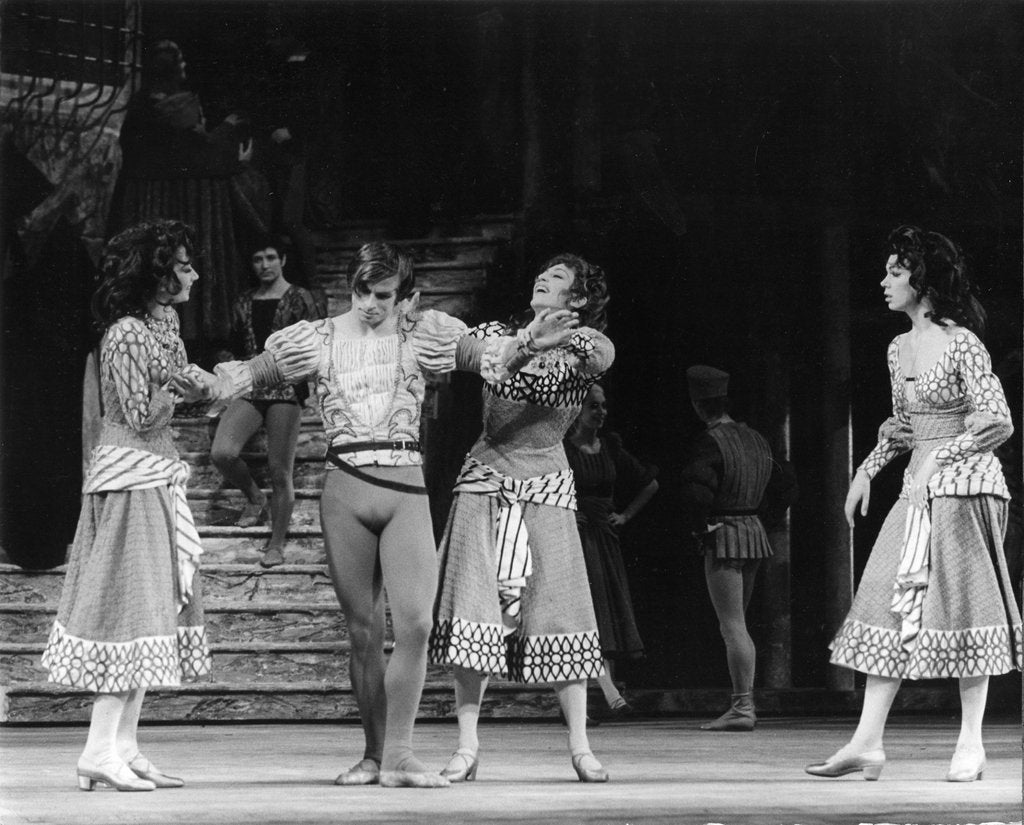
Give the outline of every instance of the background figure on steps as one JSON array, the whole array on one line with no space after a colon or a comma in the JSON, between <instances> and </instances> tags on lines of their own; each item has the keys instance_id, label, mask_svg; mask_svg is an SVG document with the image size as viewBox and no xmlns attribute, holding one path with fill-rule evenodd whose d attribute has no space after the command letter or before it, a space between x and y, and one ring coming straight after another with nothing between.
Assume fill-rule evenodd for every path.
<instances>
[{"instance_id":1,"label":"background figure on steps","mask_svg":"<svg viewBox=\"0 0 1024 825\"><path fill-rule=\"evenodd\" d=\"M702 553L708 590L726 646L727 661L733 691L731 707L719 718L700 727L706 731L752 731L757 723L753 699L756 651L746 625L746 615L760 562L773 554L760 515L769 501L773 509L785 510L796 497L796 482L773 457L767 441L758 432L729 416L728 373L710 366L696 365L687 370L689 393L694 410L707 427L689 446L683 469L681 491L691 534L696 539L698 552Z\"/></svg>"},{"instance_id":2,"label":"background figure on steps","mask_svg":"<svg viewBox=\"0 0 1024 825\"><path fill-rule=\"evenodd\" d=\"M271 567L284 562L283 550L295 500L293 477L294 462L303 406L309 394L308 383L300 382L257 389L243 397L234 400L221 416L211 450L211 460L228 482L242 491L248 501L236 523L241 527L252 527L264 522L268 508L273 532L265 548L261 566ZM260 354L269 335L301 320L316 321L327 316L327 308L309 289L289 283L285 278L284 270L287 258L285 241L269 235L255 241L251 251L251 270L259 285L239 296L233 307L230 350L221 352L220 360L247 359ZM270 499L263 493L240 454L247 441L257 432L262 424L266 427L268 465L271 489Z\"/></svg>"},{"instance_id":3,"label":"background figure on steps","mask_svg":"<svg viewBox=\"0 0 1024 825\"><path fill-rule=\"evenodd\" d=\"M619 539L620 530L642 510L658 490L657 468L642 463L624 449L620 435L613 432L600 433L607 415L605 391L600 384L594 384L587 393L579 416L564 443L567 459L572 470L577 494L576 516L600 638L604 672L597 680L613 718L630 716L634 711L618 691L614 681L614 661L626 658L640 658L643 654L643 645L637 627ZM624 508L615 509L625 490L632 494Z\"/></svg>"},{"instance_id":4,"label":"background figure on steps","mask_svg":"<svg viewBox=\"0 0 1024 825\"><path fill-rule=\"evenodd\" d=\"M142 88L132 97L119 135L124 161L114 196L111 224L114 231L144 219L179 219L197 229L197 258L203 262L207 276L197 290L196 300L182 309L182 335L194 360L208 365L209 346L227 338L232 303L240 291L239 283L244 267L236 241L237 230L254 231L248 219L257 220L251 210L237 208L237 194L231 179L243 171L252 155L252 141L241 142L240 115L230 113L220 125L209 128L201 101L187 86L185 59L178 45L166 39L149 48L145 57Z\"/></svg>"},{"instance_id":5,"label":"background figure on steps","mask_svg":"<svg viewBox=\"0 0 1024 825\"><path fill-rule=\"evenodd\" d=\"M187 364L175 306L186 302L199 276L191 262L197 244L190 229L177 221L147 221L120 232L108 243L102 265L103 279L93 298L93 314L106 331L101 342L99 367L103 409L102 426L83 487L82 507L57 614L42 660L51 682L95 693L87 742L77 765L79 787L89 791L99 782L125 792L182 786L182 780L162 774L138 749L137 727L147 687L172 686L207 673L210 666L197 571L201 548L184 493L189 468L178 458L169 424L176 404L197 402L208 396L208 387L199 368Z\"/></svg>"},{"instance_id":6,"label":"background figure on steps","mask_svg":"<svg viewBox=\"0 0 1024 825\"><path fill-rule=\"evenodd\" d=\"M366 738L363 758L335 781L343 785L377 784L427 788L448 786L448 780L428 769L412 752L412 731L426 672L427 647L437 572L437 557L423 477L419 435L426 374L464 369L479 373L487 383L500 382L527 359L521 340L510 336L483 341L467 335L462 321L435 310L418 311L411 256L384 242L361 246L348 267L353 304L347 313L317 322L301 321L269 336L264 353L246 362L226 362L217 366L219 397L234 397L262 387L313 379L329 446L320 513L329 567L351 640L351 679ZM552 310L538 317L528 330L537 345L547 349L566 340L576 322L573 312ZM395 644L390 660L385 659L385 592L392 619Z\"/></svg>"}]
</instances>

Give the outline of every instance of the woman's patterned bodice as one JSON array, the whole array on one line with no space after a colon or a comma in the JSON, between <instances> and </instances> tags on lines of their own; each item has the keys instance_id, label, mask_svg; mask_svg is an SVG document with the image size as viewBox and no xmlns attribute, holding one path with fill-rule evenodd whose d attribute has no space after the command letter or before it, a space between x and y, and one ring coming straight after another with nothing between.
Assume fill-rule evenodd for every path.
<instances>
[{"instance_id":1,"label":"woman's patterned bodice","mask_svg":"<svg viewBox=\"0 0 1024 825\"><path fill-rule=\"evenodd\" d=\"M562 440L578 414L588 390L611 365L614 358L614 348L610 340L600 332L589 328L581 328L575 332L567 345L533 356L522 369L499 383L485 385L483 392L483 431L469 455L505 475L522 479L562 470L568 466ZM471 329L467 335L480 339L512 335L513 331L505 324L492 322Z\"/></svg>"},{"instance_id":2,"label":"woman's patterned bodice","mask_svg":"<svg viewBox=\"0 0 1024 825\"><path fill-rule=\"evenodd\" d=\"M151 389L151 382L165 383L171 376L188 368L185 348L179 336L179 322L177 313L169 311L163 320L147 316L143 319L127 316L112 324L103 337L100 354L100 383L103 407L103 423L98 445L111 445L132 447L169 457L176 457L177 453L168 424L174 412L175 399L166 389Z\"/></svg>"},{"instance_id":3,"label":"woman's patterned bodice","mask_svg":"<svg viewBox=\"0 0 1024 825\"><path fill-rule=\"evenodd\" d=\"M1009 498L1000 462L991 452L1012 434L1013 429L1001 382L992 372L990 354L974 333L962 329L953 335L943 354L933 367L912 378L903 375L899 357L900 335L888 347L888 365L891 379L893 414L880 428L878 443L860 466L872 479L895 456L910 450L914 451L905 475L901 496L906 497L913 474L927 455L933 451L940 469L929 482L929 492L935 496L991 494Z\"/></svg>"}]
</instances>

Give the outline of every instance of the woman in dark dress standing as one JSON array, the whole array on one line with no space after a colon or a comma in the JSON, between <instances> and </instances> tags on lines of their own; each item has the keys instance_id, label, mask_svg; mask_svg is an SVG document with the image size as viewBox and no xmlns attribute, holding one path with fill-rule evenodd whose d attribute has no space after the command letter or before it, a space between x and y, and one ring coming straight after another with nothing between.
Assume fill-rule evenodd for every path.
<instances>
[{"instance_id":1,"label":"woman in dark dress standing","mask_svg":"<svg viewBox=\"0 0 1024 825\"><path fill-rule=\"evenodd\" d=\"M580 535L597 622L605 671L597 680L613 717L627 716L632 709L619 692L614 681L614 662L622 659L639 658L643 655L643 645L637 627L619 540L619 531L642 510L658 490L657 467L644 465L623 448L620 436L611 432L600 434L607 415L606 397L602 387L596 383L589 390L576 423L564 442L567 457L575 480L577 496L576 520ZM616 494L624 489L637 491L624 508L616 510Z\"/></svg>"}]
</instances>

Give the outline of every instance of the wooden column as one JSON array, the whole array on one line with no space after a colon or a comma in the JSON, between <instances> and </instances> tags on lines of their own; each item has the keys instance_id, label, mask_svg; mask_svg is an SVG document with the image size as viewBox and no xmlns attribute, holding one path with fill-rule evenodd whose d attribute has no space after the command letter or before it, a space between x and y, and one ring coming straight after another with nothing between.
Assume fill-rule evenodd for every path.
<instances>
[{"instance_id":1,"label":"wooden column","mask_svg":"<svg viewBox=\"0 0 1024 825\"><path fill-rule=\"evenodd\" d=\"M844 504L851 476L850 357L849 237L846 225L833 220L823 227L821 239L822 299L821 305L823 358L821 375L824 473L821 505L823 552L827 555L826 574L822 594L825 610L824 617L830 633L837 629L850 608L853 592L852 536L844 515ZM826 685L832 690L851 690L854 686L853 671L829 666Z\"/></svg>"},{"instance_id":2,"label":"wooden column","mask_svg":"<svg viewBox=\"0 0 1024 825\"><path fill-rule=\"evenodd\" d=\"M783 521L770 527L768 536L774 556L761 568L762 591L765 595L762 610L762 616L766 626L766 642L760 652L759 668L763 674L763 683L766 688L786 688L792 686L792 641L790 521L788 513ZM775 456L788 461L790 457L790 394L788 371L778 357L769 357L764 364L764 401L772 426L764 432L770 443Z\"/></svg>"}]
</instances>

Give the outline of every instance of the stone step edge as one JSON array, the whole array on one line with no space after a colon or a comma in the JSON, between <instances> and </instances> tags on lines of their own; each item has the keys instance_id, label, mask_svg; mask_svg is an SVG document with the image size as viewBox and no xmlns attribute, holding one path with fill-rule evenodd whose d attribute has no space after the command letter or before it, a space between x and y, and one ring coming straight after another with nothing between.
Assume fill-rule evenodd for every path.
<instances>
[{"instance_id":1,"label":"stone step edge","mask_svg":"<svg viewBox=\"0 0 1024 825\"><path fill-rule=\"evenodd\" d=\"M240 613L300 613L319 614L327 612L341 614L341 609L337 602L247 602L241 603L222 603L214 602L204 605L204 614ZM0 614L24 613L29 614L56 614L57 604L36 604L0 603Z\"/></svg>"},{"instance_id":2,"label":"stone step edge","mask_svg":"<svg viewBox=\"0 0 1024 825\"><path fill-rule=\"evenodd\" d=\"M490 265L489 261L469 261L452 259L448 260L414 262L414 270L418 273L428 270L435 271L473 271L486 272ZM318 260L317 265L317 279L321 282L334 282L338 274L347 276L347 265L329 263ZM440 288L440 284L433 288Z\"/></svg>"},{"instance_id":3,"label":"stone step edge","mask_svg":"<svg viewBox=\"0 0 1024 825\"><path fill-rule=\"evenodd\" d=\"M235 524L197 524L196 528L199 532L200 536L209 538L234 537L244 538L249 537L260 537L271 533L270 524L259 524L254 527L240 527ZM318 526L295 524L289 526L286 538L323 538L324 532Z\"/></svg>"},{"instance_id":4,"label":"stone step edge","mask_svg":"<svg viewBox=\"0 0 1024 825\"><path fill-rule=\"evenodd\" d=\"M244 497L241 491L223 488L206 488L199 487L187 489L187 498L191 500L205 500L218 498L225 499L229 498L234 499ZM294 491L296 499L319 499L322 494L322 488L296 488ZM267 487L260 490L268 497L273 493L271 488Z\"/></svg>"},{"instance_id":5,"label":"stone step edge","mask_svg":"<svg viewBox=\"0 0 1024 825\"><path fill-rule=\"evenodd\" d=\"M496 245L503 243L507 243L507 239L499 237L476 235L460 235L435 237L391 239L386 242L397 247L414 246L477 245L482 243ZM317 253L328 250L349 249L356 251L363 245L357 241L334 241L326 240L317 244Z\"/></svg>"},{"instance_id":6,"label":"stone step edge","mask_svg":"<svg viewBox=\"0 0 1024 825\"><path fill-rule=\"evenodd\" d=\"M311 573L326 573L328 569L326 563L299 563L291 564L287 563L270 568L263 568L253 564L231 563L210 563L202 562L201 567L201 572L220 573L246 573L250 574L254 572L264 575L286 574L303 575ZM13 574L31 576L65 574L68 566L64 564L44 570L31 570L12 564L0 563L0 576L7 574Z\"/></svg>"},{"instance_id":7,"label":"stone step edge","mask_svg":"<svg viewBox=\"0 0 1024 825\"><path fill-rule=\"evenodd\" d=\"M173 686L151 687L147 689L147 697L157 694L195 695L261 693L289 694L310 693L352 695L352 689L348 683L301 681L291 682L236 683L232 682L197 682ZM92 691L71 688L46 682L26 682L0 685L0 698L15 696L78 696L93 695ZM545 683L529 686L512 683L498 683L488 687L488 696L496 693L511 694L543 692L555 698L551 686ZM436 694L454 692L453 683L443 686L424 685L424 693Z\"/></svg>"},{"instance_id":8,"label":"stone step edge","mask_svg":"<svg viewBox=\"0 0 1024 825\"><path fill-rule=\"evenodd\" d=\"M458 285L438 285L417 287L415 291L420 293L424 296L431 295L461 295L473 292L483 292L487 288L482 284L472 286ZM329 297L343 298L349 296L350 290L346 285L338 285L330 269L320 276L321 283Z\"/></svg>"},{"instance_id":9,"label":"stone step edge","mask_svg":"<svg viewBox=\"0 0 1024 825\"><path fill-rule=\"evenodd\" d=\"M184 461L189 463L198 461L204 459L208 461L210 454L209 450L204 451L183 451L179 452L179 458ZM240 458L247 462L256 461L265 461L268 454L264 451L257 452L253 451L247 451L239 454ZM294 463L324 463L326 458L322 455L312 456L295 455Z\"/></svg>"}]
</instances>

